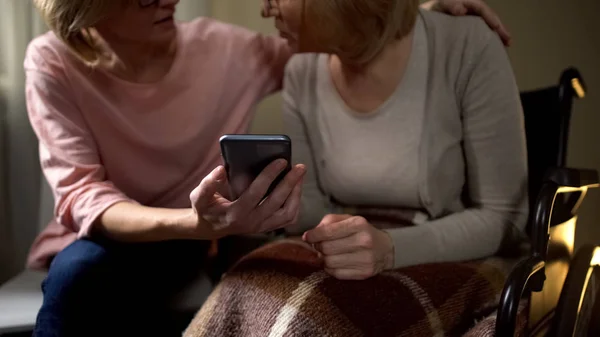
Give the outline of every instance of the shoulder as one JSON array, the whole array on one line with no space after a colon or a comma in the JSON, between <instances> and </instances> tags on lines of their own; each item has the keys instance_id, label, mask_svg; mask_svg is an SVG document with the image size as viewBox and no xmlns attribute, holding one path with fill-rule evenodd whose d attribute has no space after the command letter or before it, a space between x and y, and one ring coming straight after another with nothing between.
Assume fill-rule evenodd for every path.
<instances>
[{"instance_id":1,"label":"shoulder","mask_svg":"<svg viewBox=\"0 0 600 337\"><path fill-rule=\"evenodd\" d=\"M70 61L74 58L69 49L54 33L50 31L33 39L28 45L25 53L24 66L25 71L34 71L57 77L63 74L65 69L65 63Z\"/></svg>"},{"instance_id":2,"label":"shoulder","mask_svg":"<svg viewBox=\"0 0 600 337\"><path fill-rule=\"evenodd\" d=\"M180 28L184 36L184 41L189 44L200 44L212 48L235 48L233 49L247 48L249 44L255 44L258 46L266 36L260 33L238 25L227 23L211 18L201 17L192 21L180 23Z\"/></svg>"},{"instance_id":3,"label":"shoulder","mask_svg":"<svg viewBox=\"0 0 600 337\"><path fill-rule=\"evenodd\" d=\"M222 66L228 64L229 70L233 72L239 71L247 74L270 75L269 79L275 78L279 89L285 61L289 59L289 49L284 39L273 35L265 35L237 25L226 23L210 18L202 17L186 23L182 23L180 27L187 54L196 60L200 58L210 62L218 63ZM276 69L275 76L271 71Z\"/></svg>"},{"instance_id":4,"label":"shoulder","mask_svg":"<svg viewBox=\"0 0 600 337\"><path fill-rule=\"evenodd\" d=\"M284 90L288 89L293 89L296 91L300 90L304 87L313 87L316 81L319 68L319 62L327 55L321 54L304 53L306 54L297 54L292 57L288 63L285 70Z\"/></svg>"},{"instance_id":5,"label":"shoulder","mask_svg":"<svg viewBox=\"0 0 600 337\"><path fill-rule=\"evenodd\" d=\"M455 16L433 11L421 10L421 14L427 30L428 38L433 39L433 45L437 54L441 53L446 55L460 57L459 59L467 62L478 57L490 44L502 45L500 37L485 23L483 19L477 16Z\"/></svg>"}]
</instances>

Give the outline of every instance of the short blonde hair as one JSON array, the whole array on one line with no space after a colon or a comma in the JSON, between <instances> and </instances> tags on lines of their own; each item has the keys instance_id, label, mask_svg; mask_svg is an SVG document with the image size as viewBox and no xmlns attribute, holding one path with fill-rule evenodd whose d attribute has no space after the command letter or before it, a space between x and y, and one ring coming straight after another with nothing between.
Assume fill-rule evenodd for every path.
<instances>
[{"instance_id":1,"label":"short blonde hair","mask_svg":"<svg viewBox=\"0 0 600 337\"><path fill-rule=\"evenodd\" d=\"M419 5L419 0L304 0L303 21L301 44L313 45L325 52L338 55L342 60L358 65L367 63L380 54L391 41L407 36L413 29L418 15Z\"/></svg>"},{"instance_id":2,"label":"short blonde hair","mask_svg":"<svg viewBox=\"0 0 600 337\"><path fill-rule=\"evenodd\" d=\"M51 30L65 43L76 56L88 65L95 65L101 60L102 52L92 37L91 28L114 9L116 4L121 4L129 0L34 0L34 4Z\"/></svg>"}]
</instances>

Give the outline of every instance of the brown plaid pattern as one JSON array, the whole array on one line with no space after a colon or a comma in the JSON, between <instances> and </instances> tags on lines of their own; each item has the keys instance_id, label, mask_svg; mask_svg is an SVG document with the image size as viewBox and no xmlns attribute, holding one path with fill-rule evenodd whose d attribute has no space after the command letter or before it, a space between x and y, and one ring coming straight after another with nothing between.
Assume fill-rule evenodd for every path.
<instances>
[{"instance_id":1,"label":"brown plaid pattern","mask_svg":"<svg viewBox=\"0 0 600 337\"><path fill-rule=\"evenodd\" d=\"M404 268L388 272L364 281L340 281L324 273L317 254L300 241L283 240L262 247L242 259L222 280L185 332L185 337L222 336L254 336L267 337L328 336L333 337L376 336L461 336L468 332L473 336L486 336L486 334L476 335L477 322L490 326L494 310L507 275L515 261L492 258L480 261L434 264Z\"/></svg>"},{"instance_id":2,"label":"brown plaid pattern","mask_svg":"<svg viewBox=\"0 0 600 337\"><path fill-rule=\"evenodd\" d=\"M475 324L463 337L492 337L496 336L495 332L496 320L496 311L487 317L480 321ZM518 310L515 333L514 337L519 337L524 336L527 327L527 323L529 311L528 301L524 300L519 304Z\"/></svg>"}]
</instances>

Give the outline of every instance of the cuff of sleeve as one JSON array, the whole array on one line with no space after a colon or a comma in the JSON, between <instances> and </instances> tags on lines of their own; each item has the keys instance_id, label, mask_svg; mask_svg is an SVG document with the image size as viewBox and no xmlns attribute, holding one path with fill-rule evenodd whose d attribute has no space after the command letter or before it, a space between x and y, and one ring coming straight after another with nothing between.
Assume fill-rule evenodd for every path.
<instances>
[{"instance_id":1,"label":"cuff of sleeve","mask_svg":"<svg viewBox=\"0 0 600 337\"><path fill-rule=\"evenodd\" d=\"M128 202L132 203L133 201L127 198L115 198L108 201L103 206L105 207L98 208L87 214L84 221L81 222L80 228L78 232L77 238L79 239L89 237L93 225L97 220L107 209L120 202Z\"/></svg>"},{"instance_id":2,"label":"cuff of sleeve","mask_svg":"<svg viewBox=\"0 0 600 337\"><path fill-rule=\"evenodd\" d=\"M431 227L427 226L415 226L413 227L397 228L385 230L390 236L394 245L394 268L399 268L434 262L440 258L437 251L438 244Z\"/></svg>"},{"instance_id":3,"label":"cuff of sleeve","mask_svg":"<svg viewBox=\"0 0 600 337\"><path fill-rule=\"evenodd\" d=\"M111 186L103 186L101 187L97 187L83 194L78 196L76 203L72 206L74 223L79 225L78 234L78 239L84 238L89 236L93 225L97 220L107 209L120 202L138 203L137 202L129 198L122 193Z\"/></svg>"}]
</instances>

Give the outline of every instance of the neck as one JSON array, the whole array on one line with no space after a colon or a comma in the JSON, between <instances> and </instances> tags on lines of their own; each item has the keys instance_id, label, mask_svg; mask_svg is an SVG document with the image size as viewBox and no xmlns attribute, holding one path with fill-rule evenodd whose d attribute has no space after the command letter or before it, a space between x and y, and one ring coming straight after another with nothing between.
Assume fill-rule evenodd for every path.
<instances>
[{"instance_id":1,"label":"neck","mask_svg":"<svg viewBox=\"0 0 600 337\"><path fill-rule=\"evenodd\" d=\"M331 56L329 66L332 80L338 92L347 105L356 112L363 113L374 111L390 97L397 89L404 76L412 50L413 32L402 39L394 41L385 47L383 51L372 61L360 67L345 62L337 56Z\"/></svg>"},{"instance_id":2,"label":"neck","mask_svg":"<svg viewBox=\"0 0 600 337\"><path fill-rule=\"evenodd\" d=\"M164 40L166 42L142 42L126 41L115 36L108 34L102 35L98 33L96 37L97 42L105 52L105 60L99 65L104 69L121 77L128 80L139 81L149 81L156 80L157 73L166 73L170 67L177 51L177 39ZM156 72L157 68L166 68L166 70Z\"/></svg>"},{"instance_id":3,"label":"neck","mask_svg":"<svg viewBox=\"0 0 600 337\"><path fill-rule=\"evenodd\" d=\"M405 69L412 51L413 39L413 32L411 31L408 35L402 38L391 42L372 60L366 64L359 66L350 63L343 60L336 56L332 56L332 64L334 68L338 68L338 70L343 77L350 82L355 81L362 81L367 80L381 82L396 82L399 72L402 76Z\"/></svg>"}]
</instances>

